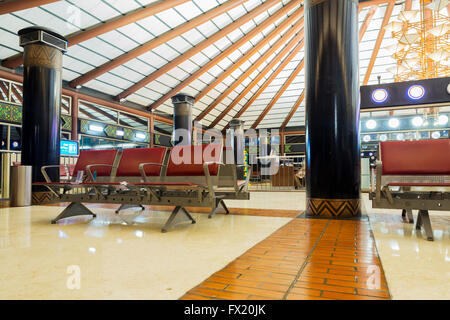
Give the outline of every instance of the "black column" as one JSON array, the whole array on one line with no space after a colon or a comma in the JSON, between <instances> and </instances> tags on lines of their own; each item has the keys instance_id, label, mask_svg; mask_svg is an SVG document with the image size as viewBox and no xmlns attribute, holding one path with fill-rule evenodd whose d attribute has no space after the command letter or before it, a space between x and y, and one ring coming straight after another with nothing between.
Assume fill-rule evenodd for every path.
<instances>
[{"instance_id":1,"label":"black column","mask_svg":"<svg viewBox=\"0 0 450 320\"><path fill-rule=\"evenodd\" d=\"M23 99L22 146L22 156L21 161L23 165L32 165L33 182L45 181L41 172L41 167L45 165L60 165L60 114L62 83L62 54L67 50L67 39L48 29L40 27L31 27L19 30L20 44L24 49ZM52 181L59 181L59 169L55 168L48 171Z\"/></svg>"},{"instance_id":2,"label":"black column","mask_svg":"<svg viewBox=\"0 0 450 320\"><path fill-rule=\"evenodd\" d=\"M359 80L358 35L358 2L354 0L305 0L305 51L306 155L307 215L340 218L360 216L360 162L359 139Z\"/></svg>"},{"instance_id":3,"label":"black column","mask_svg":"<svg viewBox=\"0 0 450 320\"><path fill-rule=\"evenodd\" d=\"M173 139L175 145L181 144L182 145L192 145L192 108L195 99L191 96L184 94L179 94L172 97L172 102L174 106L174 110L173 115L174 116L173 123L174 135ZM184 135L180 135L180 132L175 131L178 129L182 129L186 130Z\"/></svg>"}]
</instances>

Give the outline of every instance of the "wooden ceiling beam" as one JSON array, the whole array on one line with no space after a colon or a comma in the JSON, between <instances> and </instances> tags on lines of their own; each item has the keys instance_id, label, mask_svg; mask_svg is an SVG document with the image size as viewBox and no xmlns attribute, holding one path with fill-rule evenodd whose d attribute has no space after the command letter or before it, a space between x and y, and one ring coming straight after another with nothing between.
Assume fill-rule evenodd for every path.
<instances>
[{"instance_id":1,"label":"wooden ceiling beam","mask_svg":"<svg viewBox=\"0 0 450 320\"><path fill-rule=\"evenodd\" d=\"M361 9L372 6L377 6L388 3L394 3L394 5L397 0L372 0L370 1L359 2L359 8Z\"/></svg>"},{"instance_id":2,"label":"wooden ceiling beam","mask_svg":"<svg viewBox=\"0 0 450 320\"><path fill-rule=\"evenodd\" d=\"M385 31L384 27L388 24L392 14L395 5L394 1L388 3L388 5L379 31L373 51L363 82L363 85L367 85L368 82L374 66L381 44L384 38L385 32Z\"/></svg>"},{"instance_id":3,"label":"wooden ceiling beam","mask_svg":"<svg viewBox=\"0 0 450 320\"><path fill-rule=\"evenodd\" d=\"M75 88L84 84L114 69L135 58L136 58L182 34L193 29L230 10L245 2L247 0L230 0L200 15L193 19L188 21L173 29L168 31L161 35L125 53L73 80L68 84L72 87Z\"/></svg>"},{"instance_id":4,"label":"wooden ceiling beam","mask_svg":"<svg viewBox=\"0 0 450 320\"><path fill-rule=\"evenodd\" d=\"M299 37L303 37L303 32L299 30L303 27L303 17L297 23L286 32L283 36L278 39L272 47L271 47L260 57L237 79L223 92L204 110L196 117L195 121L200 121L247 78L254 72L256 71L258 67L268 60L269 57L292 37L297 32L302 33ZM195 98L196 103L208 92L223 81L243 64L248 61L248 59L260 50L282 31L282 29L289 27L291 23L289 22L282 26L280 24L280 31L278 27L262 40L228 69L218 77L201 92Z\"/></svg>"},{"instance_id":5,"label":"wooden ceiling beam","mask_svg":"<svg viewBox=\"0 0 450 320\"><path fill-rule=\"evenodd\" d=\"M364 35L367 30L370 23L377 9L376 5L375 7L374 5L369 11L366 16L364 21L360 29L359 34L359 41L361 42L362 39Z\"/></svg>"},{"instance_id":6,"label":"wooden ceiling beam","mask_svg":"<svg viewBox=\"0 0 450 320\"><path fill-rule=\"evenodd\" d=\"M286 56L284 59L272 73L257 92L253 95L251 99L259 96L287 65L301 50L304 46L304 42L303 39L297 38L290 41L283 49L278 55L279 58ZM279 61L280 60L276 58L271 61L252 81L239 95L238 97L234 99L218 117L210 124L208 128L212 128L218 124L250 91L255 86L272 70ZM295 43L297 41L297 44L293 50Z\"/></svg>"},{"instance_id":7,"label":"wooden ceiling beam","mask_svg":"<svg viewBox=\"0 0 450 320\"><path fill-rule=\"evenodd\" d=\"M282 0L268 0L255 8L251 11L225 27L221 29L213 35L190 49L162 67L125 90L115 97L115 100L119 101L124 98L125 98L139 90L185 61L222 38L226 36L233 31L251 20L281 1Z\"/></svg>"},{"instance_id":8,"label":"wooden ceiling beam","mask_svg":"<svg viewBox=\"0 0 450 320\"><path fill-rule=\"evenodd\" d=\"M267 44L274 38L282 32L282 30L291 24L292 22L287 21L278 27L272 32L264 38L256 45L244 55L230 66L225 72L220 75L211 83L206 87L195 97L195 101L197 102L202 98L215 87L226 79L230 75L241 66L246 62L258 51ZM303 19L302 17L300 23L298 26L298 30L303 27ZM303 6L297 13L298 16L303 15ZM295 20L294 13L291 17Z\"/></svg>"},{"instance_id":9,"label":"wooden ceiling beam","mask_svg":"<svg viewBox=\"0 0 450 320\"><path fill-rule=\"evenodd\" d=\"M251 128L255 129L265 117L273 107L275 104L279 99L292 83L301 71L303 70L304 66L304 59L301 60L301 61L291 74L271 101L260 115L252 125Z\"/></svg>"},{"instance_id":10,"label":"wooden ceiling beam","mask_svg":"<svg viewBox=\"0 0 450 320\"><path fill-rule=\"evenodd\" d=\"M6 14L14 12L31 8L48 4L60 1L61 0L15 0L13 1L8 1L1 3L0 4L0 15Z\"/></svg>"},{"instance_id":11,"label":"wooden ceiling beam","mask_svg":"<svg viewBox=\"0 0 450 320\"><path fill-rule=\"evenodd\" d=\"M280 130L284 130L291 119L297 110L299 108L305 97L305 93L304 90L297 100L289 113L282 124L280 128L282 129Z\"/></svg>"},{"instance_id":12,"label":"wooden ceiling beam","mask_svg":"<svg viewBox=\"0 0 450 320\"><path fill-rule=\"evenodd\" d=\"M300 3L294 0L279 10L275 13L269 18L263 21L249 32L227 48L195 72L190 76L184 80L174 88L160 98L148 107L149 110L156 109L166 101L179 92L184 88L197 79L203 74L216 65L221 61L261 32L284 15L287 13L287 8L291 10ZM292 16L286 19L293 17Z\"/></svg>"},{"instance_id":13,"label":"wooden ceiling beam","mask_svg":"<svg viewBox=\"0 0 450 320\"><path fill-rule=\"evenodd\" d=\"M65 37L68 39L68 47L76 45L80 43L130 24L138 21L158 13L169 9L189 1L190 0L174 0L168 1L160 0L122 15L117 16L108 20L94 25L82 30L76 32ZM23 64L23 54L21 53L10 57L2 61L2 66L13 69Z\"/></svg>"}]
</instances>

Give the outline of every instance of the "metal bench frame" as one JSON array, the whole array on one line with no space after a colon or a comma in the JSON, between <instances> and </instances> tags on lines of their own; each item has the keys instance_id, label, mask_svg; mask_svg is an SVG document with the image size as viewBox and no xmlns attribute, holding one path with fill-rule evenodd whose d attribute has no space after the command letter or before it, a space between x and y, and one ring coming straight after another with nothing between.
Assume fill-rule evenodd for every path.
<instances>
[{"instance_id":1,"label":"metal bench frame","mask_svg":"<svg viewBox=\"0 0 450 320\"><path fill-rule=\"evenodd\" d=\"M450 211L450 192L440 191L411 191L411 187L416 183L443 184L450 182L450 176L417 176L412 175L406 176L382 176L382 162L378 160L376 163L376 181L375 186L369 194L369 199L372 200L372 208L401 209L403 217L408 219L408 223L414 223L412 210L418 210L418 216L415 229L419 230L423 227L428 241L434 241L433 232L428 210L445 211ZM409 184L400 186L399 191L393 191L389 188L395 186L396 183ZM429 186L429 188L433 188L437 186Z\"/></svg>"},{"instance_id":2,"label":"metal bench frame","mask_svg":"<svg viewBox=\"0 0 450 320\"><path fill-rule=\"evenodd\" d=\"M203 162L204 184L182 181L178 183L148 180L165 180L161 176L157 179L146 176L144 168L149 165L158 165L165 169L167 165L163 163L143 163L138 166L143 182L132 182L122 183L114 182L113 172L117 169L118 163L116 160L113 165L93 164L86 166L87 180L81 184L71 183L53 183L48 176L45 171L48 166L41 169L47 183L34 184L47 187L52 195L52 202L72 202L51 222L54 223L65 218L84 215L91 215L95 218L95 214L81 203L116 203L121 205L117 212L126 208L135 207L145 208L142 205L175 206L162 231L166 232L175 222L175 218L181 214L183 221L196 222L185 207L211 207L209 218L221 211L230 212L224 203L224 199L243 200L249 200L249 194L248 189L249 173L245 182L239 185L237 180L236 167L233 171L233 190L221 190L218 186L220 174L220 169L225 164L216 162ZM92 168L101 166L112 166L111 176L107 182L95 182ZM217 176L211 176L208 167L213 164L219 164ZM81 189L82 193L67 193L76 189ZM183 177L184 181L190 177ZM118 154L119 158L123 154Z\"/></svg>"}]
</instances>

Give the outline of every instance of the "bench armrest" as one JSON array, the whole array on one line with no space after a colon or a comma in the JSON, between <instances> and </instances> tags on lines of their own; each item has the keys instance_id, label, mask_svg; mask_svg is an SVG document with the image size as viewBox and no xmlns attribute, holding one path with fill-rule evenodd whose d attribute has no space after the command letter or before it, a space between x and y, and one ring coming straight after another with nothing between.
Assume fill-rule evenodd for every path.
<instances>
[{"instance_id":1,"label":"bench armrest","mask_svg":"<svg viewBox=\"0 0 450 320\"><path fill-rule=\"evenodd\" d=\"M208 187L209 192L211 197L214 197L215 195L214 190L214 186L213 186L211 177L209 169L209 165L215 164L219 165L219 173L220 171L220 167L224 166L225 164L221 162L216 161L213 161L209 162L205 162L203 163L203 167L205 175L206 183Z\"/></svg>"},{"instance_id":2,"label":"bench armrest","mask_svg":"<svg viewBox=\"0 0 450 320\"><path fill-rule=\"evenodd\" d=\"M159 163L142 163L140 164L139 165L139 169L141 176L144 180L145 181L147 181L147 176L146 176L144 168L147 166L153 165L154 166L158 166L162 168L167 166L166 165ZM160 174L161 176L161 171Z\"/></svg>"},{"instance_id":3,"label":"bench armrest","mask_svg":"<svg viewBox=\"0 0 450 320\"><path fill-rule=\"evenodd\" d=\"M59 165L52 165L42 166L41 168L41 172L43 175L46 182L50 183L52 182L46 171L46 169L51 168L59 168L63 167L65 169L66 175L69 179L70 177L70 173L68 169L67 165L61 164Z\"/></svg>"},{"instance_id":4,"label":"bench armrest","mask_svg":"<svg viewBox=\"0 0 450 320\"><path fill-rule=\"evenodd\" d=\"M96 167L109 167L113 168L113 165L103 164L90 164L92 165L87 165L86 168L87 171L89 176L92 181L95 181L93 174L91 170L91 168Z\"/></svg>"}]
</instances>

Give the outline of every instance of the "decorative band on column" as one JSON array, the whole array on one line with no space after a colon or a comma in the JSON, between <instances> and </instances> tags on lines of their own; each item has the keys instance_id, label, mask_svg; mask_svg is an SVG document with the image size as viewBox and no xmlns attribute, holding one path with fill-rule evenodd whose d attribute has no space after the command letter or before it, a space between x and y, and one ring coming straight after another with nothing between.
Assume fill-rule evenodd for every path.
<instances>
[{"instance_id":1,"label":"decorative band on column","mask_svg":"<svg viewBox=\"0 0 450 320\"><path fill-rule=\"evenodd\" d=\"M50 192L32 192L32 205L40 205L52 203L53 201L52 193Z\"/></svg>"},{"instance_id":2,"label":"decorative band on column","mask_svg":"<svg viewBox=\"0 0 450 320\"><path fill-rule=\"evenodd\" d=\"M39 44L28 44L28 50L24 50L24 64L27 66L40 66L50 68L57 69L61 68L62 64L62 52L56 48L45 45Z\"/></svg>"},{"instance_id":3,"label":"decorative band on column","mask_svg":"<svg viewBox=\"0 0 450 320\"><path fill-rule=\"evenodd\" d=\"M360 199L319 199L308 199L307 204L307 215L317 216L324 217L343 218L354 217L360 216L361 212L361 203Z\"/></svg>"}]
</instances>

